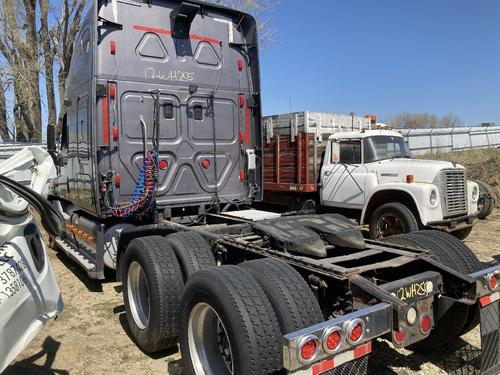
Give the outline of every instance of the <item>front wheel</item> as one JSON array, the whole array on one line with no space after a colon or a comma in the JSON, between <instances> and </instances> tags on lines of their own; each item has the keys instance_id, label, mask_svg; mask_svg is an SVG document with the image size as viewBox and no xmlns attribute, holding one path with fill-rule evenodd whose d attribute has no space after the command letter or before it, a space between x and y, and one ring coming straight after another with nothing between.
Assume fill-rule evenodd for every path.
<instances>
[{"instance_id":1,"label":"front wheel","mask_svg":"<svg viewBox=\"0 0 500 375\"><path fill-rule=\"evenodd\" d=\"M419 227L417 219L409 208L402 204L397 202L388 203L381 206L374 211L371 217L369 225L370 237L377 240L383 239L391 236L418 231Z\"/></svg>"}]
</instances>

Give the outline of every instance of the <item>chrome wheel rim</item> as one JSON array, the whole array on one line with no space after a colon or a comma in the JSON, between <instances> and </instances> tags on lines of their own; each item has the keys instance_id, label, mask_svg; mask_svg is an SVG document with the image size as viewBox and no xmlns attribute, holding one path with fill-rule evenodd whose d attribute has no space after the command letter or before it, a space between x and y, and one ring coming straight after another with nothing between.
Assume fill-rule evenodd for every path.
<instances>
[{"instance_id":1,"label":"chrome wheel rim","mask_svg":"<svg viewBox=\"0 0 500 375\"><path fill-rule=\"evenodd\" d=\"M227 332L223 323L216 311L212 307L206 303L199 303L192 308L188 323L188 345L192 364L196 375L213 375L234 374L234 369L232 351Z\"/></svg>"},{"instance_id":2,"label":"chrome wheel rim","mask_svg":"<svg viewBox=\"0 0 500 375\"><path fill-rule=\"evenodd\" d=\"M401 234L405 233L405 229L400 217L394 214L386 213L381 216L377 223L376 232L377 230L377 238L380 239L395 235Z\"/></svg>"},{"instance_id":3,"label":"chrome wheel rim","mask_svg":"<svg viewBox=\"0 0 500 375\"><path fill-rule=\"evenodd\" d=\"M137 261L133 261L129 266L127 280L127 290L129 303L133 319L136 325L141 329L145 329L148 324L150 316L150 303L149 286L143 268Z\"/></svg>"}]
</instances>

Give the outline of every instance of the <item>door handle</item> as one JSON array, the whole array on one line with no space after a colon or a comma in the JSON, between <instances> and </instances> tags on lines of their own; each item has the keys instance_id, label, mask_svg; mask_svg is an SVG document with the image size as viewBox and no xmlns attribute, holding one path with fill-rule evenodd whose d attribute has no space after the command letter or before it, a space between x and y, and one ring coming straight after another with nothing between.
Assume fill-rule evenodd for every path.
<instances>
[{"instance_id":1,"label":"door handle","mask_svg":"<svg viewBox=\"0 0 500 375\"><path fill-rule=\"evenodd\" d=\"M333 171L328 171L324 172L324 174L325 178L327 176L329 176L333 174Z\"/></svg>"}]
</instances>

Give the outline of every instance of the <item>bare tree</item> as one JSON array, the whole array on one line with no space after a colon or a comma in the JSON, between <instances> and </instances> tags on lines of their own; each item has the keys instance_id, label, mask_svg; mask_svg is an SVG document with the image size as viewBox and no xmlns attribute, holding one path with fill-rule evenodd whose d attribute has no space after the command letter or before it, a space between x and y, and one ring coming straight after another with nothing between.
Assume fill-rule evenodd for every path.
<instances>
[{"instance_id":1,"label":"bare tree","mask_svg":"<svg viewBox=\"0 0 500 375\"><path fill-rule=\"evenodd\" d=\"M451 114L446 116L440 117L433 114L425 113L402 113L402 114L386 117L384 121L396 128L417 129L447 128L461 126L463 121L456 115Z\"/></svg>"},{"instance_id":2,"label":"bare tree","mask_svg":"<svg viewBox=\"0 0 500 375\"><path fill-rule=\"evenodd\" d=\"M256 17L258 26L259 35L259 39L266 45L271 42L275 42L277 38L277 30L271 26L270 22L275 8L279 5L279 0L212 0L211 2L231 8L235 8L244 12L249 13Z\"/></svg>"},{"instance_id":3,"label":"bare tree","mask_svg":"<svg viewBox=\"0 0 500 375\"><path fill-rule=\"evenodd\" d=\"M50 31L50 35L54 53L58 63L59 67L57 80L60 100L60 108L62 107L64 99L64 94L66 87L67 78L69 73L74 41L79 30L82 17L86 4L86 0L63 0L59 18L56 22L54 26Z\"/></svg>"},{"instance_id":4,"label":"bare tree","mask_svg":"<svg viewBox=\"0 0 500 375\"><path fill-rule=\"evenodd\" d=\"M41 104L39 84L39 67L38 42L36 26L36 0L18 0L14 2L10 0L3 0L0 4L0 51L9 64L12 73L15 78L14 83L15 110L20 120L15 122L21 136L26 140L41 141Z\"/></svg>"},{"instance_id":5,"label":"bare tree","mask_svg":"<svg viewBox=\"0 0 500 375\"><path fill-rule=\"evenodd\" d=\"M4 142L10 140L10 137L8 129L8 124L7 109L5 91L6 93L6 86L3 81L4 80L0 79L0 135L2 139Z\"/></svg>"}]
</instances>

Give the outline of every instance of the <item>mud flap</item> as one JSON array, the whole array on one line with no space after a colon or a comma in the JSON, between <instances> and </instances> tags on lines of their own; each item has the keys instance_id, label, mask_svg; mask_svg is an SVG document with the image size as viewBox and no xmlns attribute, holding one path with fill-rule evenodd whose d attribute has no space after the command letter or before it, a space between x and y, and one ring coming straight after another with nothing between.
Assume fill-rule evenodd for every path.
<instances>
[{"instance_id":1,"label":"mud flap","mask_svg":"<svg viewBox=\"0 0 500 375\"><path fill-rule=\"evenodd\" d=\"M365 356L361 358L351 362L349 362L334 369L330 374L337 375L366 375L368 372L368 362L369 356Z\"/></svg>"},{"instance_id":2,"label":"mud flap","mask_svg":"<svg viewBox=\"0 0 500 375\"><path fill-rule=\"evenodd\" d=\"M480 314L481 346L481 375L492 375L500 373L500 319L499 302L498 300L488 304L485 304L481 301L482 308Z\"/></svg>"}]
</instances>

